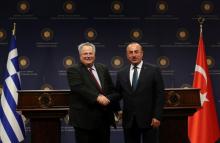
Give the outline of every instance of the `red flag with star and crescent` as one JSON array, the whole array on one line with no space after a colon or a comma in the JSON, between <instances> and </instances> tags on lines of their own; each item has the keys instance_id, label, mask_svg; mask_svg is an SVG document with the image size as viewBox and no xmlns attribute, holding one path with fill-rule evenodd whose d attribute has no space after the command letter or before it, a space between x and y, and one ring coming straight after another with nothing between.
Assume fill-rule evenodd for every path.
<instances>
[{"instance_id":1,"label":"red flag with star and crescent","mask_svg":"<svg viewBox=\"0 0 220 143\"><path fill-rule=\"evenodd\" d=\"M202 107L197 110L194 115L189 117L188 120L188 135L191 143L214 143L218 140L220 136L220 132L219 127L217 115L214 98L212 88L212 86L209 74L206 58L205 48L203 39L202 34L202 32L200 32L200 37L199 41L197 54L196 65L194 74L193 87L196 88L200 88L200 95L201 105Z\"/></svg>"}]
</instances>

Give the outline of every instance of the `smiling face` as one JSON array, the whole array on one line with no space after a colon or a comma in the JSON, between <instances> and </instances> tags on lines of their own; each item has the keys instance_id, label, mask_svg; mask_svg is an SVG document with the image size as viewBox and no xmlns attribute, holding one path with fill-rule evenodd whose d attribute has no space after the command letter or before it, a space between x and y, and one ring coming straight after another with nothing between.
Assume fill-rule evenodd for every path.
<instances>
[{"instance_id":1,"label":"smiling face","mask_svg":"<svg viewBox=\"0 0 220 143\"><path fill-rule=\"evenodd\" d=\"M142 61L143 57L143 50L140 44L136 43L132 43L128 45L127 48L127 58L130 62L131 64L136 65L137 65Z\"/></svg>"},{"instance_id":2,"label":"smiling face","mask_svg":"<svg viewBox=\"0 0 220 143\"><path fill-rule=\"evenodd\" d=\"M88 45L84 45L81 49L80 56L80 60L85 66L90 67L94 64L95 58L95 53L94 49L90 46Z\"/></svg>"}]
</instances>

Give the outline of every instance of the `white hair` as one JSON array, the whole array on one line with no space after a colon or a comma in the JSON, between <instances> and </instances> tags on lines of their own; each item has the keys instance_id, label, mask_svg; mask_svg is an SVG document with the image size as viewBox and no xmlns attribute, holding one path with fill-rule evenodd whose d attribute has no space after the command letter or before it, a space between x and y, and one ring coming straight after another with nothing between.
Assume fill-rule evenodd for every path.
<instances>
[{"instance_id":1,"label":"white hair","mask_svg":"<svg viewBox=\"0 0 220 143\"><path fill-rule=\"evenodd\" d=\"M95 45L89 42L84 42L86 43L81 43L78 47L79 55L81 53L82 49L84 46L88 46L92 47L92 48L95 54L96 50Z\"/></svg>"}]
</instances>

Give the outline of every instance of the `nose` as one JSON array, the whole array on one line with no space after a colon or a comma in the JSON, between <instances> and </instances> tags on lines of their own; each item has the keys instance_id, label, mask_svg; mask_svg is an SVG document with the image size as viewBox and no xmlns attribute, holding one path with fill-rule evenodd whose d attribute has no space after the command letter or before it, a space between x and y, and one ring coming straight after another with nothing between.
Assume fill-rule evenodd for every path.
<instances>
[{"instance_id":1,"label":"nose","mask_svg":"<svg viewBox=\"0 0 220 143\"><path fill-rule=\"evenodd\" d=\"M132 56L136 56L136 53L134 52L131 53Z\"/></svg>"},{"instance_id":2,"label":"nose","mask_svg":"<svg viewBox=\"0 0 220 143\"><path fill-rule=\"evenodd\" d=\"M87 52L86 57L90 57L90 54L88 53Z\"/></svg>"}]
</instances>

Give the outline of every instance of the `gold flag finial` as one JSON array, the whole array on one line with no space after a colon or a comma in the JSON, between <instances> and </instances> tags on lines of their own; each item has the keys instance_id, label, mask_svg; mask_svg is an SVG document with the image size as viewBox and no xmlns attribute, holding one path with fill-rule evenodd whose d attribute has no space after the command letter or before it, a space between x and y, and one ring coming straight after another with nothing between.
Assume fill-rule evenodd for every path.
<instances>
[{"instance_id":1,"label":"gold flag finial","mask_svg":"<svg viewBox=\"0 0 220 143\"><path fill-rule=\"evenodd\" d=\"M16 23L14 21L13 26L12 34L15 35L16 29Z\"/></svg>"},{"instance_id":2,"label":"gold flag finial","mask_svg":"<svg viewBox=\"0 0 220 143\"><path fill-rule=\"evenodd\" d=\"M204 17L200 17L199 16L198 21L200 25L200 33L202 33L203 24L205 20L205 18Z\"/></svg>"}]
</instances>

